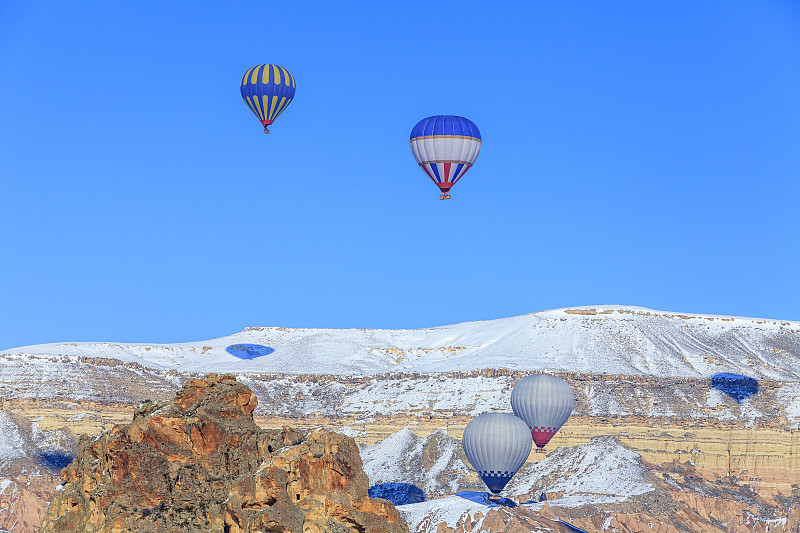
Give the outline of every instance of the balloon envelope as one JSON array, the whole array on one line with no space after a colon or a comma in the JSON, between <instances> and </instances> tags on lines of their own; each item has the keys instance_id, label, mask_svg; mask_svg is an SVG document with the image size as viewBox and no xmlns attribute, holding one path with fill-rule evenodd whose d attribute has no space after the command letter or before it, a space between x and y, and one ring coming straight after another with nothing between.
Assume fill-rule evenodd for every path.
<instances>
[{"instance_id":1,"label":"balloon envelope","mask_svg":"<svg viewBox=\"0 0 800 533\"><path fill-rule=\"evenodd\" d=\"M268 64L254 66L246 72L242 78L240 86L241 95L245 102L266 129L290 104L295 94L295 81L291 73L283 67Z\"/></svg>"},{"instance_id":2,"label":"balloon envelope","mask_svg":"<svg viewBox=\"0 0 800 533\"><path fill-rule=\"evenodd\" d=\"M466 427L463 436L463 447L468 460L492 493L498 494L524 463L530 454L532 443L531 434L525 422L514 415L503 413L486 413L473 419Z\"/></svg>"},{"instance_id":3,"label":"balloon envelope","mask_svg":"<svg viewBox=\"0 0 800 533\"><path fill-rule=\"evenodd\" d=\"M544 375L530 375L517 382L512 391L511 398L512 409L515 415L525 421L530 428L533 440L539 448L543 448L566 421L572 412L574 405L574 396L572 390L566 381L556 376Z\"/></svg>"},{"instance_id":4,"label":"balloon envelope","mask_svg":"<svg viewBox=\"0 0 800 533\"><path fill-rule=\"evenodd\" d=\"M439 115L426 118L418 122L411 131L410 140L412 153L419 166L436 184L443 194L447 194L452 186L469 170L477 158L481 145L481 135L476 125L471 121L463 117L447 115Z\"/></svg>"}]
</instances>

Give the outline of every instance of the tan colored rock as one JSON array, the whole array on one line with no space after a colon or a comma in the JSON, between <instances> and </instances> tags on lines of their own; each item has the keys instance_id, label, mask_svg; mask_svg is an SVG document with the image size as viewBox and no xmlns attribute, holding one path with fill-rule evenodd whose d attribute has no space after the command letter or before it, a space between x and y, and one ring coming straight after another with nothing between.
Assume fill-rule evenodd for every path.
<instances>
[{"instance_id":1,"label":"tan colored rock","mask_svg":"<svg viewBox=\"0 0 800 533\"><path fill-rule=\"evenodd\" d=\"M81 437L77 459L61 472L65 485L56 492L42 524L42 533L98 532L179 533L218 531L226 533L263 532L331 532L400 533L408 530L391 503L367 496L368 481L354 440L333 432L317 430L306 435L285 426L282 430L260 430L251 417L258 401L252 391L229 375L210 375L205 379L191 379L171 402L148 402L135 412L131 424L116 427L96 438Z\"/></svg>"},{"instance_id":2,"label":"tan colored rock","mask_svg":"<svg viewBox=\"0 0 800 533\"><path fill-rule=\"evenodd\" d=\"M23 533L34 533L39 530L39 526L47 510L46 504L56 480L55 476L37 476L33 478L10 480L6 480L0 486L5 488L0 494L0 530L5 530Z\"/></svg>"},{"instance_id":3,"label":"tan colored rock","mask_svg":"<svg viewBox=\"0 0 800 533\"><path fill-rule=\"evenodd\" d=\"M545 518L556 520L557 516L556 515L550 506L546 501L539 511L539 515Z\"/></svg>"}]
</instances>

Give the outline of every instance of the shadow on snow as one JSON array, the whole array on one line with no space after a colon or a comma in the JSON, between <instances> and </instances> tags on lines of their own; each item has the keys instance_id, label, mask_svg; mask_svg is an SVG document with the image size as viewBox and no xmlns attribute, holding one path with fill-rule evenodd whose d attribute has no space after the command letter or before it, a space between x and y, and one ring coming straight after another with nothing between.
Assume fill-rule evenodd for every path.
<instances>
[{"instance_id":1,"label":"shadow on snow","mask_svg":"<svg viewBox=\"0 0 800 533\"><path fill-rule=\"evenodd\" d=\"M227 347L226 351L237 358L248 360L271 354L275 351L273 348L266 346L255 344L235 344Z\"/></svg>"},{"instance_id":2,"label":"shadow on snow","mask_svg":"<svg viewBox=\"0 0 800 533\"><path fill-rule=\"evenodd\" d=\"M518 506L513 500L506 498L501 498L498 500L489 500L489 493L485 492L469 491L461 491L455 495L468 500L485 505L489 507L493 507L504 506L512 508Z\"/></svg>"},{"instance_id":3,"label":"shadow on snow","mask_svg":"<svg viewBox=\"0 0 800 533\"><path fill-rule=\"evenodd\" d=\"M60 470L68 465L73 461L74 457L69 454L58 452L39 453L39 459L44 466L51 470Z\"/></svg>"},{"instance_id":4,"label":"shadow on snow","mask_svg":"<svg viewBox=\"0 0 800 533\"><path fill-rule=\"evenodd\" d=\"M733 373L719 373L711 377L711 383L712 387L732 397L739 403L750 396L758 393L759 387L756 379Z\"/></svg>"},{"instance_id":5,"label":"shadow on snow","mask_svg":"<svg viewBox=\"0 0 800 533\"><path fill-rule=\"evenodd\" d=\"M404 483L385 483L372 486L368 490L369 497L374 498L381 498L390 501L395 505L401 505L424 502L425 500L425 493L418 487L412 484Z\"/></svg>"}]
</instances>

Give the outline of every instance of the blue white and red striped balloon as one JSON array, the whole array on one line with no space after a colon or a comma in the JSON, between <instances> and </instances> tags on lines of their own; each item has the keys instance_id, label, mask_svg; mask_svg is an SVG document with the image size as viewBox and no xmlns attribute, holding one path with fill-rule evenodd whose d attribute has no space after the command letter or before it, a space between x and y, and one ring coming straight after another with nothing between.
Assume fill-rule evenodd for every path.
<instances>
[{"instance_id":1,"label":"blue white and red striped balloon","mask_svg":"<svg viewBox=\"0 0 800 533\"><path fill-rule=\"evenodd\" d=\"M477 127L471 120L458 116L438 115L426 118L418 122L411 131L410 140L412 153L418 164L440 189L442 199L449 198L449 191L471 167L477 158L481 147L481 136Z\"/></svg>"},{"instance_id":2,"label":"blue white and red striped balloon","mask_svg":"<svg viewBox=\"0 0 800 533\"><path fill-rule=\"evenodd\" d=\"M462 439L464 452L470 463L492 493L499 494L513 476L523 465L531 452L532 438L527 424L516 416L505 413L485 413L473 419L465 428Z\"/></svg>"},{"instance_id":3,"label":"blue white and red striped balloon","mask_svg":"<svg viewBox=\"0 0 800 533\"><path fill-rule=\"evenodd\" d=\"M525 377L518 381L513 388L511 396L511 403L514 414L526 422L531 431L532 440L541 451L567 420L572 412L574 405L574 394L568 383L563 379L556 376L539 374Z\"/></svg>"}]
</instances>

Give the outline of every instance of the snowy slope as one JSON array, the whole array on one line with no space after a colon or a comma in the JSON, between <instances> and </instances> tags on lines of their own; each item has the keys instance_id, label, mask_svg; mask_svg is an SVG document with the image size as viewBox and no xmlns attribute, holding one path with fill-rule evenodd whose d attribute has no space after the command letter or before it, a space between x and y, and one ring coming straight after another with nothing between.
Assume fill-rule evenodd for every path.
<instances>
[{"instance_id":1,"label":"snowy slope","mask_svg":"<svg viewBox=\"0 0 800 533\"><path fill-rule=\"evenodd\" d=\"M0 362L27 355L103 357L138 363L152 369L203 372L369 375L393 372L433 373L498 368L532 371L543 370L593 373L642 374L663 377L703 377L719 372L734 372L760 378L800 380L800 322L699 315L684 315L623 306L599 306L538 312L522 316L414 330L248 328L243 332L213 340L169 345L99 343L69 343L29 346L0 352ZM226 346L243 343L265 345L275 350L271 354L244 361L226 352Z\"/></svg>"},{"instance_id":2,"label":"snowy slope","mask_svg":"<svg viewBox=\"0 0 800 533\"><path fill-rule=\"evenodd\" d=\"M453 494L466 488L481 488L476 485L465 483L463 479L469 472L469 468L461 459L461 441L447 436L446 431L441 429L424 438L418 437L408 426L374 445L361 447L360 451L364 469L370 480L371 485L398 482L413 484L422 490L428 496Z\"/></svg>"},{"instance_id":3,"label":"snowy slope","mask_svg":"<svg viewBox=\"0 0 800 533\"><path fill-rule=\"evenodd\" d=\"M25 458L25 442L17 423L8 413L0 411L0 471L8 465L12 460Z\"/></svg>"},{"instance_id":4,"label":"snowy slope","mask_svg":"<svg viewBox=\"0 0 800 533\"><path fill-rule=\"evenodd\" d=\"M558 448L537 462L526 463L505 488L501 495L523 501L536 500L543 490L549 495L551 505L570 507L588 504L618 503L653 490L653 486L645 479L646 475L638 454L620 445L614 437L603 436L594 438L584 445ZM457 439L443 437L443 429L425 438L418 437L407 426L376 444L360 448L364 471L369 475L371 485L392 482L412 483L423 489L428 499L452 495L465 490L486 491L484 483L472 481L465 476L473 469L460 460L462 442ZM427 457L429 465L424 464L423 457ZM447 475L438 479L445 469Z\"/></svg>"},{"instance_id":5,"label":"snowy slope","mask_svg":"<svg viewBox=\"0 0 800 533\"><path fill-rule=\"evenodd\" d=\"M514 511L495 506L496 510L519 516L527 510L540 511L544 505L536 501L543 490L547 493L550 506L562 509L588 505L617 504L631 500L654 490L638 454L622 446L613 437L601 436L577 447L560 447L535 463L528 463L520 470L501 494L526 504ZM426 473L420 458L427 456L430 464L452 464L452 457L460 452L461 442L456 439L446 439L448 445L442 446L442 439L417 437L407 426L372 446L362 447L361 452L365 471L369 476L371 485L389 482L411 483L425 489L427 501L397 506L400 513L409 524L411 531L439 531L439 525L443 523L454 531L481 531L490 508L474 499L459 497L468 493L475 496L486 489L482 482L472 482L464 476L450 476L447 484L437 483L432 473L437 468L432 468ZM532 529L536 531L555 531L547 527ZM461 469L472 469L459 461Z\"/></svg>"},{"instance_id":6,"label":"snowy slope","mask_svg":"<svg viewBox=\"0 0 800 533\"><path fill-rule=\"evenodd\" d=\"M413 504L398 506L398 511L409 526L409 532L426 531L439 531L438 524L443 523L452 530L463 527L465 523L473 525L472 530L480 531L483 520L488 510L487 506L456 496L450 497Z\"/></svg>"},{"instance_id":7,"label":"snowy slope","mask_svg":"<svg viewBox=\"0 0 800 533\"><path fill-rule=\"evenodd\" d=\"M564 493L561 497L550 501L550 505L565 506L577 506L589 504L617 503L653 490L652 485L645 481L645 470L641 464L639 455L619 445L614 437L604 436L595 438L583 445L574 448L560 447L539 462L525 466L512 480L506 488L507 494L534 496L543 491L547 493Z\"/></svg>"}]
</instances>

